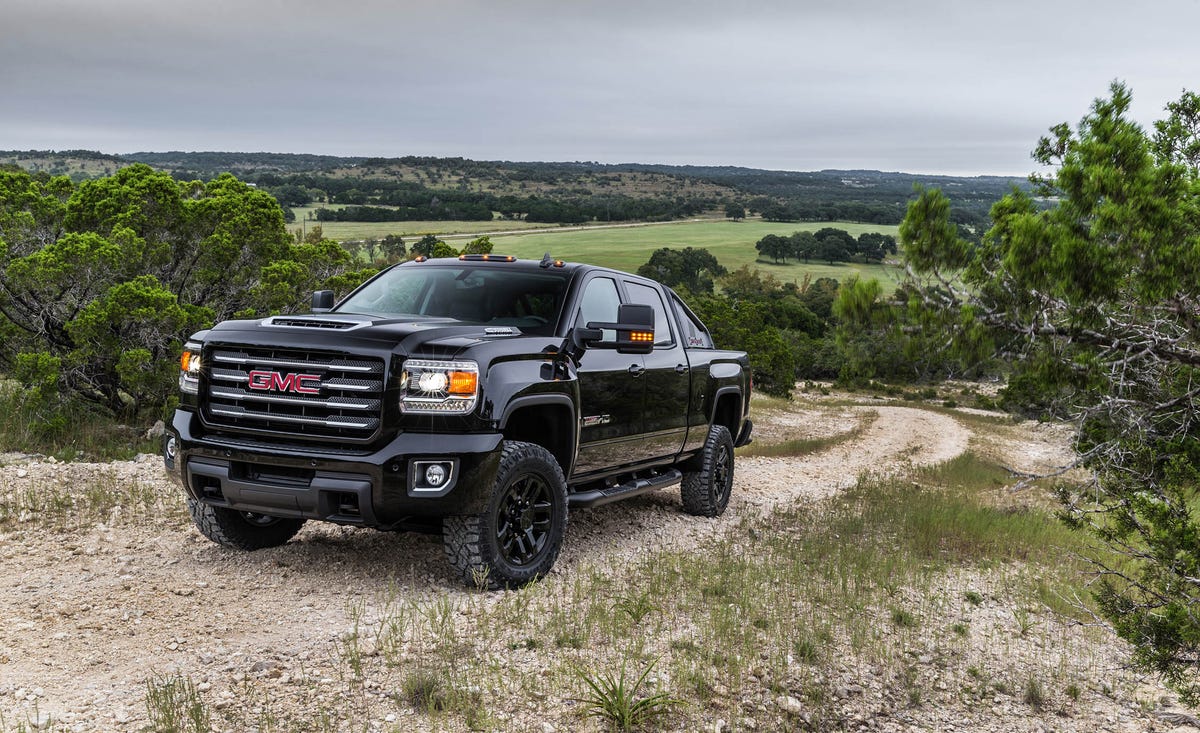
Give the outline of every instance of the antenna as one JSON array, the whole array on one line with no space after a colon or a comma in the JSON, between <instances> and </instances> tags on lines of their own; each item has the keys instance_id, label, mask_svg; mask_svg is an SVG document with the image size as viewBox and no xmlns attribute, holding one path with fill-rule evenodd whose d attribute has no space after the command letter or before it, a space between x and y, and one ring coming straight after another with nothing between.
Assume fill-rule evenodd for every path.
<instances>
[{"instance_id":1,"label":"antenna","mask_svg":"<svg viewBox=\"0 0 1200 733\"><path fill-rule=\"evenodd\" d=\"M539 264L540 267L544 269L549 267L555 263L549 251L547 251L542 259Z\"/></svg>"}]
</instances>

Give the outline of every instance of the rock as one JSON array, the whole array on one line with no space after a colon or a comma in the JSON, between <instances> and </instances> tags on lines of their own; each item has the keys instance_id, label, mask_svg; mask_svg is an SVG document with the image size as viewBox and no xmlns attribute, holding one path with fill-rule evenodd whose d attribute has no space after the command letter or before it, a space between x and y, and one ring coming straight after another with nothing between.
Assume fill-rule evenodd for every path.
<instances>
[{"instance_id":1,"label":"rock","mask_svg":"<svg viewBox=\"0 0 1200 733\"><path fill-rule=\"evenodd\" d=\"M165 433L165 423L161 420L157 420L150 429L149 428L145 434L145 438L148 440L154 440L163 437Z\"/></svg>"},{"instance_id":2,"label":"rock","mask_svg":"<svg viewBox=\"0 0 1200 733\"><path fill-rule=\"evenodd\" d=\"M780 695L776 700L777 706L790 715L797 716L802 716L805 710L802 702L793 696L789 695Z\"/></svg>"},{"instance_id":3,"label":"rock","mask_svg":"<svg viewBox=\"0 0 1200 733\"><path fill-rule=\"evenodd\" d=\"M26 478L28 475L28 471L22 468L17 470L16 475L19 478Z\"/></svg>"}]
</instances>

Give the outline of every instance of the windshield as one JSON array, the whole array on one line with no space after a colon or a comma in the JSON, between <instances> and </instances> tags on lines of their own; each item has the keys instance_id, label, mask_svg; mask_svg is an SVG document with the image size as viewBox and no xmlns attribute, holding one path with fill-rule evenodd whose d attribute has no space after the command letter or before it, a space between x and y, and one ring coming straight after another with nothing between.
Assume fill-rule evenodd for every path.
<instances>
[{"instance_id":1,"label":"windshield","mask_svg":"<svg viewBox=\"0 0 1200 733\"><path fill-rule=\"evenodd\" d=\"M503 266L493 267L424 264L419 267L398 267L383 274L341 304L335 311L383 316L409 316L448 318L465 323L518 327L523 331L537 335L552 335L565 295L569 274L556 272L531 272Z\"/></svg>"}]
</instances>

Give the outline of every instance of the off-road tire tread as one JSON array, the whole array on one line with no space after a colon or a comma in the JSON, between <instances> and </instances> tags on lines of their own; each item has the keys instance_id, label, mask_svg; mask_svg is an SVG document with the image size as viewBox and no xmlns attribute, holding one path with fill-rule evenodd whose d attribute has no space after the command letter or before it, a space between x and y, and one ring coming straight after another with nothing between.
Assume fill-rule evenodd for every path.
<instances>
[{"instance_id":1,"label":"off-road tire tread","mask_svg":"<svg viewBox=\"0 0 1200 733\"><path fill-rule=\"evenodd\" d=\"M450 564L467 586L497 590L503 588L517 588L544 576L551 569L560 551L567 521L566 483L561 468L551 453L544 447L533 443L506 440L503 444L501 458L488 508L483 514L449 516L443 519L443 547ZM539 563L536 572L518 577L506 577L488 557L490 550L487 541L487 512L492 511L497 500L497 490L520 464L527 460L539 462L559 494L561 502L561 525L556 540L548 553Z\"/></svg>"},{"instance_id":2,"label":"off-road tire tread","mask_svg":"<svg viewBox=\"0 0 1200 733\"><path fill-rule=\"evenodd\" d=\"M727 507L729 496L727 492L721 495L714 491L713 480L714 463L720 447L724 445L728 452L731 484L734 465L733 442L729 429L722 425L713 425L710 429L703 448L699 470L684 473L681 485L681 495L684 511L691 515L711 518L720 516Z\"/></svg>"},{"instance_id":3,"label":"off-road tire tread","mask_svg":"<svg viewBox=\"0 0 1200 733\"><path fill-rule=\"evenodd\" d=\"M247 523L237 511L221 507L215 507L188 497L187 502L188 509L197 528L205 537L222 546L245 551L250 551L283 545L293 537L305 523L305 519L280 518L275 523L265 526L257 526Z\"/></svg>"}]
</instances>

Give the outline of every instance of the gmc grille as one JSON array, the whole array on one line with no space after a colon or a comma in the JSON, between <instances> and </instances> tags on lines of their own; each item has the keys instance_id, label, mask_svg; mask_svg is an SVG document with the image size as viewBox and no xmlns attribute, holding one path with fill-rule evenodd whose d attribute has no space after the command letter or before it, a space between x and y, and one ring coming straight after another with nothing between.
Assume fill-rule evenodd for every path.
<instances>
[{"instance_id":1,"label":"gmc grille","mask_svg":"<svg viewBox=\"0 0 1200 733\"><path fill-rule=\"evenodd\" d=\"M379 359L281 349L245 347L218 348L212 351L203 407L204 417L210 426L245 433L303 436L317 439L370 440L380 428L384 384L384 362ZM314 389L317 382L310 377L319 377L319 388Z\"/></svg>"}]
</instances>

